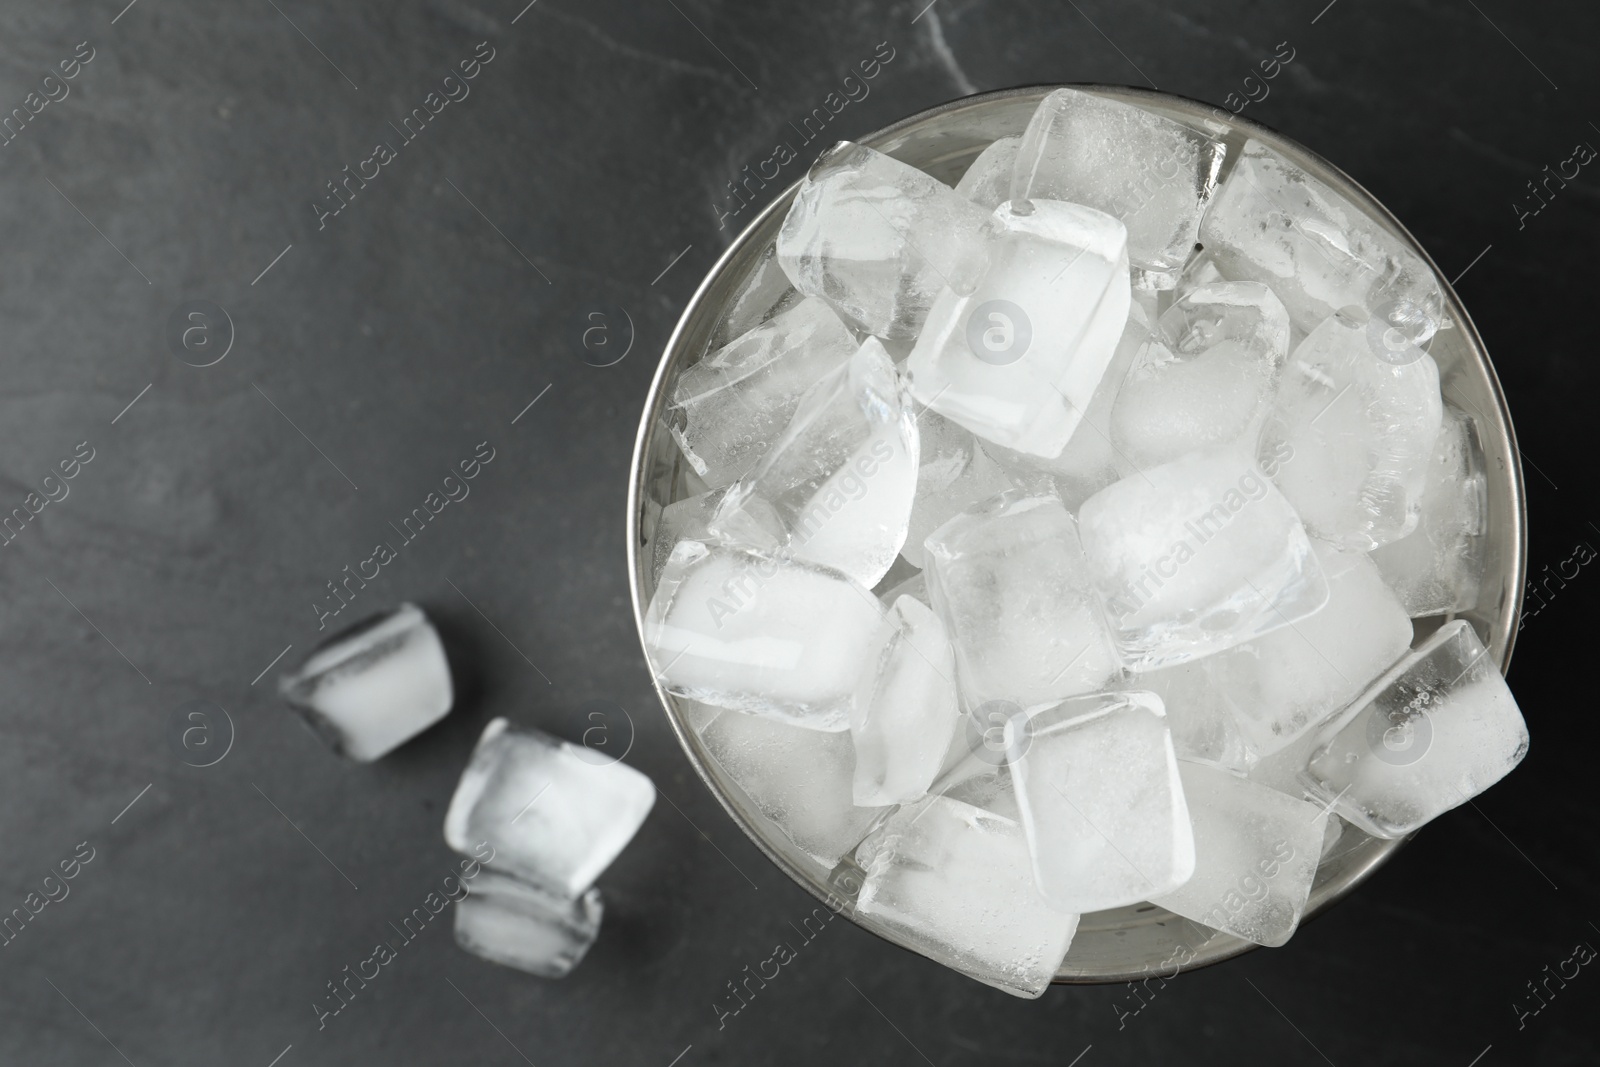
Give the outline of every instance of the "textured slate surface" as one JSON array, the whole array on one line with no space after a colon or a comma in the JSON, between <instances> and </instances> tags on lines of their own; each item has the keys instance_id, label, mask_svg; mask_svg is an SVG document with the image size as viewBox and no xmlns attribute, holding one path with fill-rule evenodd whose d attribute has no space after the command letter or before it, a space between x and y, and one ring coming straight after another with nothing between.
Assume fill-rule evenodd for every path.
<instances>
[{"instance_id":1,"label":"textured slate surface","mask_svg":"<svg viewBox=\"0 0 1600 1067\"><path fill-rule=\"evenodd\" d=\"M1579 544L1597 544L1587 396L1596 381L1591 305L1599 207L1593 171L1553 190L1536 216L1525 184L1600 138L1592 4L1302 2L779 4L450 0L356 3L76 0L0 6L0 114L19 106L85 40L94 57L0 151L0 323L7 385L0 397L0 512L20 505L84 441L94 455L1 553L0 907L18 907L74 851L94 857L0 952L0 1062L37 1064L502 1063L572 1064L1027 1063L1593 1063L1596 977L1553 978L1581 940L1596 943L1591 703L1572 662L1600 587ZM971 90L1070 80L1150 84L1222 104L1286 40L1297 57L1245 111L1340 163L1397 212L1459 285L1498 362L1527 453L1534 574L1550 575L1510 676L1536 739L1525 767L1476 805L1443 817L1361 891L1284 947L1180 979L1143 1001L1125 988L1056 988L1031 1005L982 988L836 920L807 942L795 930L814 903L760 858L691 774L653 703L628 609L622 528L629 449L655 359L685 299L737 227L725 183L763 160L875 51L894 56L830 123L845 138ZM609 902L602 938L576 975L552 985L477 961L453 947L446 912L321 1030L313 1003L453 870L439 831L446 802L478 731L496 713L577 738L610 701L609 735L663 791L636 843L601 881ZM330 625L411 598L439 619L462 685L458 709L440 726L373 767L342 766L273 697L274 674L315 644L331 581L358 562L485 440L494 460ZM224 359L203 369L178 360L165 340L169 317L195 299L224 307L236 336ZM483 42L494 58L412 140L393 128ZM783 940L799 952L737 1015L713 1007ZM186 766L178 739L203 706L219 752L232 722L232 747L211 767ZM336 216L313 207L345 165L374 176ZM586 366L579 337L598 309L609 329L615 366ZM768 190L803 173L814 144ZM381 140L395 158L366 165Z\"/></svg>"}]
</instances>

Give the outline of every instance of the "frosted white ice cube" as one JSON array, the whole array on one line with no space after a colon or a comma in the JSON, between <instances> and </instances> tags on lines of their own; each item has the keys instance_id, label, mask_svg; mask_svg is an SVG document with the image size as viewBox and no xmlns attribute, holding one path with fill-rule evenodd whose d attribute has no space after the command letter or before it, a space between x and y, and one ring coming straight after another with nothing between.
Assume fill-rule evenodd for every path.
<instances>
[{"instance_id":1,"label":"frosted white ice cube","mask_svg":"<svg viewBox=\"0 0 1600 1067\"><path fill-rule=\"evenodd\" d=\"M1476 605L1483 573L1487 514L1487 486L1483 456L1475 420L1469 415L1447 407L1420 498L1418 526L1411 534L1374 549L1370 558L1413 618L1468 610Z\"/></svg>"},{"instance_id":2,"label":"frosted white ice cube","mask_svg":"<svg viewBox=\"0 0 1600 1067\"><path fill-rule=\"evenodd\" d=\"M684 370L673 385L666 417L668 427L695 472L712 488L725 487L752 468L789 424L804 393L830 372L845 364L858 347L852 334L822 300L808 299L769 319Z\"/></svg>"},{"instance_id":3,"label":"frosted white ice cube","mask_svg":"<svg viewBox=\"0 0 1600 1067\"><path fill-rule=\"evenodd\" d=\"M1199 923L1261 945L1277 947L1287 942L1300 922L1319 863L1325 836L1326 811L1322 808L1220 770L1191 763L1180 763L1179 772L1193 829L1195 860L1194 875L1177 890L1152 897L1151 902Z\"/></svg>"},{"instance_id":4,"label":"frosted white ice cube","mask_svg":"<svg viewBox=\"0 0 1600 1067\"><path fill-rule=\"evenodd\" d=\"M916 335L941 287L967 288L986 254L979 233L987 212L924 172L864 146L842 141L819 157L804 179L777 238L777 255L784 270L799 291L826 299L841 314L868 332L884 338L908 339Z\"/></svg>"},{"instance_id":5,"label":"frosted white ice cube","mask_svg":"<svg viewBox=\"0 0 1600 1067\"><path fill-rule=\"evenodd\" d=\"M955 192L990 212L1002 203L1012 198L1011 189L1013 168L1021 142L1021 137L1005 137L994 141L978 155L955 187Z\"/></svg>"},{"instance_id":6,"label":"frosted white ice cube","mask_svg":"<svg viewBox=\"0 0 1600 1067\"><path fill-rule=\"evenodd\" d=\"M1313 535L1355 550L1367 551L1410 534L1417 527L1422 493L1443 417L1438 372L1431 357L1412 345L1395 354L1373 346L1369 324L1353 307L1332 316L1313 329L1290 356L1280 377L1274 410L1261 437L1261 460Z\"/></svg>"},{"instance_id":7,"label":"frosted white ice cube","mask_svg":"<svg viewBox=\"0 0 1600 1067\"><path fill-rule=\"evenodd\" d=\"M686 540L705 541L709 539L708 524L726 491L724 487L675 501L665 507L657 521L652 540L652 567L653 579L658 582L672 552L678 543Z\"/></svg>"},{"instance_id":8,"label":"frosted white ice cube","mask_svg":"<svg viewBox=\"0 0 1600 1067\"><path fill-rule=\"evenodd\" d=\"M1086 205L1116 217L1127 226L1129 258L1147 288L1168 289L1194 250L1202 212L1214 192L1225 152L1223 143L1196 130L1146 109L1075 89L1057 89L1042 101L1025 131L1014 167L1012 199L1050 199Z\"/></svg>"},{"instance_id":9,"label":"frosted white ice cube","mask_svg":"<svg viewBox=\"0 0 1600 1067\"><path fill-rule=\"evenodd\" d=\"M1092 580L1103 601L1106 620L1124 665L1139 672L1212 654L1309 615L1326 603L1327 589L1300 521L1286 500L1254 464L1230 451L1196 453L1124 478L1086 501L1079 512L1079 528Z\"/></svg>"},{"instance_id":10,"label":"frosted white ice cube","mask_svg":"<svg viewBox=\"0 0 1600 1067\"><path fill-rule=\"evenodd\" d=\"M630 767L533 729L511 727L506 718L496 718L487 725L454 792L445 820L445 840L455 851L465 852L478 842L488 841L495 850L493 867L566 897L574 897L589 887L630 841L654 804L655 788L648 777Z\"/></svg>"},{"instance_id":11,"label":"frosted white ice cube","mask_svg":"<svg viewBox=\"0 0 1600 1067\"><path fill-rule=\"evenodd\" d=\"M929 596L950 634L958 664L958 680L966 708L975 709L990 701L1005 700L1026 707L1099 688L1117 668L1116 657L1097 611L1073 518L1054 496L1031 496L1012 490L958 515L927 538Z\"/></svg>"},{"instance_id":12,"label":"frosted white ice cube","mask_svg":"<svg viewBox=\"0 0 1600 1067\"><path fill-rule=\"evenodd\" d=\"M882 807L856 807L852 800L854 756L850 735L801 729L758 717L725 710L700 729L700 736L710 756L747 795L760 813L799 849L831 871L843 856L851 852L887 809Z\"/></svg>"},{"instance_id":13,"label":"frosted white ice cube","mask_svg":"<svg viewBox=\"0 0 1600 1067\"><path fill-rule=\"evenodd\" d=\"M870 337L846 363L827 375L805 394L789 425L754 468L729 489L708 525L713 535L833 567L870 589L887 573L904 544L917 483L919 438L908 392L880 342Z\"/></svg>"},{"instance_id":14,"label":"frosted white ice cube","mask_svg":"<svg viewBox=\"0 0 1600 1067\"><path fill-rule=\"evenodd\" d=\"M939 770L958 723L954 658L944 626L930 608L911 596L894 601L880 630L879 651L860 680L851 714L851 735L855 745L854 802L862 806L906 803L925 794Z\"/></svg>"},{"instance_id":15,"label":"frosted white ice cube","mask_svg":"<svg viewBox=\"0 0 1600 1067\"><path fill-rule=\"evenodd\" d=\"M455 904L454 935L459 947L489 961L551 979L564 977L581 961L598 934L604 908L599 889L591 888L575 898L555 895L529 883L485 869L472 881L469 894Z\"/></svg>"},{"instance_id":16,"label":"frosted white ice cube","mask_svg":"<svg viewBox=\"0 0 1600 1067\"><path fill-rule=\"evenodd\" d=\"M822 730L841 731L848 728L848 713L857 679L876 649L873 643L884 610L873 595L838 571L741 547L684 541L674 549L647 611L644 630L645 644L658 678L675 695Z\"/></svg>"},{"instance_id":17,"label":"frosted white ice cube","mask_svg":"<svg viewBox=\"0 0 1600 1067\"><path fill-rule=\"evenodd\" d=\"M1159 698L1153 694L1132 691L1076 697L1033 713L1027 721L1026 738L1009 762L1039 889L1048 901L1063 910L1085 913L1134 903L1177 888L1188 880L1195 867L1194 843L1175 756Z\"/></svg>"},{"instance_id":18,"label":"frosted white ice cube","mask_svg":"<svg viewBox=\"0 0 1600 1067\"><path fill-rule=\"evenodd\" d=\"M1130 301L1125 228L1115 218L1082 206L1046 201L1011 201L997 208L986 231L992 246L990 262L973 292L947 289L941 292L906 363L917 399L983 438L1012 449L1042 456L1059 456L1077 428L1115 352L1128 317Z\"/></svg>"},{"instance_id":19,"label":"frosted white ice cube","mask_svg":"<svg viewBox=\"0 0 1600 1067\"><path fill-rule=\"evenodd\" d=\"M1027 845L1016 821L937 795L899 811L878 831L856 907L856 916L872 919L895 931L923 955L1006 992L1031 999L1043 994L1064 958L1078 924L1078 915L1057 910L1041 898L1034 884Z\"/></svg>"},{"instance_id":20,"label":"frosted white ice cube","mask_svg":"<svg viewBox=\"0 0 1600 1067\"><path fill-rule=\"evenodd\" d=\"M961 426L944 418L930 409L924 409L917 417L920 443L916 493L901 554L913 566L920 568L925 565L923 543L926 537L956 514L970 506L1013 487L1003 469L988 456L975 437Z\"/></svg>"},{"instance_id":21,"label":"frosted white ice cube","mask_svg":"<svg viewBox=\"0 0 1600 1067\"><path fill-rule=\"evenodd\" d=\"M1487 789L1514 768L1526 753L1529 739L1525 722L1493 659L1465 619L1449 622L1380 679L1319 736L1324 743L1311 758L1306 775L1307 785L1339 814L1373 836L1398 839Z\"/></svg>"},{"instance_id":22,"label":"frosted white ice cube","mask_svg":"<svg viewBox=\"0 0 1600 1067\"><path fill-rule=\"evenodd\" d=\"M436 630L419 607L406 602L395 610L368 618L323 641L297 670L279 680L279 693L338 754L359 762L374 761L444 717L453 705L453 687L448 662Z\"/></svg>"},{"instance_id":23,"label":"frosted white ice cube","mask_svg":"<svg viewBox=\"0 0 1600 1067\"><path fill-rule=\"evenodd\" d=\"M1273 399L1278 372L1288 352L1289 321L1281 303L1268 287L1256 282L1225 282L1189 289L1158 321L1156 342L1143 347L1121 387L1111 417L1111 437L1118 453L1140 468L1175 460L1187 452L1254 437Z\"/></svg>"}]
</instances>

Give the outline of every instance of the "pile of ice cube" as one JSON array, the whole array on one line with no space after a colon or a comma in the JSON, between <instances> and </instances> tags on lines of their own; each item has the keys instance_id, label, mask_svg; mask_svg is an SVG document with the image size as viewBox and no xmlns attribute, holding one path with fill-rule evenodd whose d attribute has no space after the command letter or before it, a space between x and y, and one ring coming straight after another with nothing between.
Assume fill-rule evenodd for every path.
<instances>
[{"instance_id":1,"label":"pile of ice cube","mask_svg":"<svg viewBox=\"0 0 1600 1067\"><path fill-rule=\"evenodd\" d=\"M1296 930L1323 854L1346 821L1368 834L1398 838L1489 787L1524 756L1527 730L1494 662L1467 621L1448 619L1476 604L1486 525L1485 475L1473 417L1444 404L1429 341L1445 322L1442 289L1426 262L1368 213L1270 147L1210 123L1190 124L1084 91L1058 90L1044 99L1022 136L995 141L954 188L884 154L845 142L822 155L803 182L774 246L729 308L716 345L672 383L667 426L684 454L687 491L661 513L652 534L657 581L644 632L656 676L678 698L705 749L771 825L822 866L865 869L855 911L929 956L1016 995L1038 996L1066 957L1080 914L1150 901L1205 929L1279 946Z\"/></svg>"}]
</instances>

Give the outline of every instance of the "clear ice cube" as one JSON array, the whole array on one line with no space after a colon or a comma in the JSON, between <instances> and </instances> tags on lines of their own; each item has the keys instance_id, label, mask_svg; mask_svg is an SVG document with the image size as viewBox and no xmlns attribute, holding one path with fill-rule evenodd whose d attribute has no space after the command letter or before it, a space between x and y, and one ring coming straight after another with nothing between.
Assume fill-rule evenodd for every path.
<instances>
[{"instance_id":1,"label":"clear ice cube","mask_svg":"<svg viewBox=\"0 0 1600 1067\"><path fill-rule=\"evenodd\" d=\"M907 595L894 601L880 630L879 653L861 678L851 714L851 735L855 745L854 802L861 806L907 803L925 794L940 768L958 723L954 658L944 626L928 606Z\"/></svg>"},{"instance_id":2,"label":"clear ice cube","mask_svg":"<svg viewBox=\"0 0 1600 1067\"><path fill-rule=\"evenodd\" d=\"M1151 902L1198 923L1260 945L1275 947L1287 943L1300 922L1322 853L1327 815L1324 809L1221 770L1190 763L1180 763L1179 772L1193 829L1195 862L1193 876L1177 890L1152 897Z\"/></svg>"},{"instance_id":3,"label":"clear ice cube","mask_svg":"<svg viewBox=\"0 0 1600 1067\"><path fill-rule=\"evenodd\" d=\"M1195 865L1194 843L1175 756L1159 698L1153 694L1131 691L1077 697L1032 713L1009 764L1038 885L1046 900L1068 912L1085 913L1131 904L1175 889L1189 880Z\"/></svg>"},{"instance_id":4,"label":"clear ice cube","mask_svg":"<svg viewBox=\"0 0 1600 1067\"><path fill-rule=\"evenodd\" d=\"M958 515L927 538L929 595L954 644L962 699L969 711L997 699L1028 707L1100 687L1118 667L1095 603L1073 518L1054 496L1031 496L1012 490Z\"/></svg>"},{"instance_id":5,"label":"clear ice cube","mask_svg":"<svg viewBox=\"0 0 1600 1067\"><path fill-rule=\"evenodd\" d=\"M1106 620L1124 666L1139 672L1211 655L1309 615L1327 602L1327 588L1298 517L1270 480L1254 464L1230 451L1198 452L1125 478L1087 500L1079 511L1079 529L1092 580L1103 601Z\"/></svg>"},{"instance_id":6,"label":"clear ice cube","mask_svg":"<svg viewBox=\"0 0 1600 1067\"><path fill-rule=\"evenodd\" d=\"M1045 201L1011 201L997 208L985 232L992 247L989 265L973 291L942 290L906 363L917 399L986 440L1032 455L1057 457L1075 432L1115 353L1130 311L1125 227L1109 215L1078 205Z\"/></svg>"},{"instance_id":7,"label":"clear ice cube","mask_svg":"<svg viewBox=\"0 0 1600 1067\"><path fill-rule=\"evenodd\" d=\"M470 892L455 904L454 935L458 946L484 959L549 979L563 978L581 961L597 936L604 908L599 889L591 888L575 898L555 895L529 883L485 869L471 882Z\"/></svg>"},{"instance_id":8,"label":"clear ice cube","mask_svg":"<svg viewBox=\"0 0 1600 1067\"><path fill-rule=\"evenodd\" d=\"M1305 778L1312 791L1339 814L1368 833L1383 838L1399 838L1489 788L1519 763L1528 749L1527 726L1497 666L1466 620L1448 622L1380 679L1319 736L1324 743L1311 758Z\"/></svg>"},{"instance_id":9,"label":"clear ice cube","mask_svg":"<svg viewBox=\"0 0 1600 1067\"><path fill-rule=\"evenodd\" d=\"M759 812L800 850L831 871L843 856L851 852L887 809L882 807L856 807L853 802L854 753L850 735L802 729L734 711L723 711L700 729L700 736L710 756L749 798Z\"/></svg>"},{"instance_id":10,"label":"clear ice cube","mask_svg":"<svg viewBox=\"0 0 1600 1067\"><path fill-rule=\"evenodd\" d=\"M1278 373L1288 351L1289 321L1281 303L1268 287L1254 282L1224 282L1190 289L1159 318L1156 342L1143 347L1121 387L1111 417L1111 436L1117 452L1139 468L1167 463L1193 450L1254 438L1272 401Z\"/></svg>"},{"instance_id":11,"label":"clear ice cube","mask_svg":"<svg viewBox=\"0 0 1600 1067\"><path fill-rule=\"evenodd\" d=\"M1475 420L1471 416L1447 407L1420 498L1418 526L1411 534L1374 549L1370 558L1413 618L1470 610L1477 604L1483 571L1487 520L1487 486L1484 461Z\"/></svg>"},{"instance_id":12,"label":"clear ice cube","mask_svg":"<svg viewBox=\"0 0 1600 1067\"><path fill-rule=\"evenodd\" d=\"M587 749L532 729L511 727L505 718L496 718L487 725L454 792L445 820L445 841L461 853L486 840L494 849L493 867L565 897L575 897L589 887L630 841L654 804L656 790L647 776L617 761L608 762Z\"/></svg>"},{"instance_id":13,"label":"clear ice cube","mask_svg":"<svg viewBox=\"0 0 1600 1067\"><path fill-rule=\"evenodd\" d=\"M1373 345L1371 325L1357 308L1348 308L1323 321L1293 350L1281 374L1274 408L1261 438L1261 461L1314 536L1363 552L1404 537L1417 528L1422 493L1443 417L1438 372L1433 359L1415 345L1393 352Z\"/></svg>"},{"instance_id":14,"label":"clear ice cube","mask_svg":"<svg viewBox=\"0 0 1600 1067\"><path fill-rule=\"evenodd\" d=\"M1374 336L1390 335L1396 347L1425 343L1444 322L1442 290L1430 267L1398 238L1340 194L1273 149L1251 139L1207 210L1200 232L1201 243L1226 277L1269 284L1283 301L1295 325L1306 332L1348 304L1364 307L1375 319Z\"/></svg>"},{"instance_id":15,"label":"clear ice cube","mask_svg":"<svg viewBox=\"0 0 1600 1067\"><path fill-rule=\"evenodd\" d=\"M955 192L988 211L992 211L1002 203L1010 199L1013 169L1021 142L1021 137L1005 137L994 141L978 155L955 187Z\"/></svg>"},{"instance_id":16,"label":"clear ice cube","mask_svg":"<svg viewBox=\"0 0 1600 1067\"><path fill-rule=\"evenodd\" d=\"M1017 822L946 797L935 796L896 812L877 833L855 913L892 929L919 953L1008 993L1030 999L1040 996L1055 975L1077 929L1078 915L1060 911L1042 899L1033 881L1027 844Z\"/></svg>"},{"instance_id":17,"label":"clear ice cube","mask_svg":"<svg viewBox=\"0 0 1600 1067\"><path fill-rule=\"evenodd\" d=\"M724 487L675 501L664 508L657 522L652 540L652 573L654 581L659 582L671 553L678 543L685 540L708 541L708 525L726 491Z\"/></svg>"},{"instance_id":18,"label":"clear ice cube","mask_svg":"<svg viewBox=\"0 0 1600 1067\"><path fill-rule=\"evenodd\" d=\"M360 762L374 761L444 717L453 704L453 687L449 666L438 634L421 609L408 602L389 612L375 615L325 639L297 670L279 680L280 695L302 716L316 734L342 756Z\"/></svg>"},{"instance_id":19,"label":"clear ice cube","mask_svg":"<svg viewBox=\"0 0 1600 1067\"><path fill-rule=\"evenodd\" d=\"M926 408L917 416L920 445L916 492L901 554L908 563L919 568L925 566L924 539L956 514L970 506L1014 487L1003 469L988 456L975 437L961 426Z\"/></svg>"},{"instance_id":20,"label":"clear ice cube","mask_svg":"<svg viewBox=\"0 0 1600 1067\"><path fill-rule=\"evenodd\" d=\"M819 730L845 731L855 685L865 665L878 652L873 643L884 610L875 597L837 570L736 546L684 541L674 549L646 613L644 636L652 666L664 686L675 695Z\"/></svg>"},{"instance_id":21,"label":"clear ice cube","mask_svg":"<svg viewBox=\"0 0 1600 1067\"><path fill-rule=\"evenodd\" d=\"M1128 230L1128 255L1145 288L1169 289L1194 250L1202 214L1214 191L1225 153L1224 144L1196 129L1142 108L1076 89L1058 89L1045 97L1026 128L1014 167L1011 198L1060 200L1089 206L1121 220Z\"/></svg>"},{"instance_id":22,"label":"clear ice cube","mask_svg":"<svg viewBox=\"0 0 1600 1067\"><path fill-rule=\"evenodd\" d=\"M799 291L826 299L840 313L867 332L890 340L915 337L941 287L966 288L985 252L979 232L987 213L926 173L864 146L843 141L820 156L802 183L777 238L777 255L784 270Z\"/></svg>"},{"instance_id":23,"label":"clear ice cube","mask_svg":"<svg viewBox=\"0 0 1600 1067\"><path fill-rule=\"evenodd\" d=\"M762 323L684 370L674 383L666 417L670 431L692 467L709 488L724 488L752 468L789 424L804 393L832 371L846 363L859 346L854 337L823 300L807 299Z\"/></svg>"},{"instance_id":24,"label":"clear ice cube","mask_svg":"<svg viewBox=\"0 0 1600 1067\"><path fill-rule=\"evenodd\" d=\"M805 394L790 424L753 469L730 488L708 526L712 533L728 540L770 550L838 569L868 588L876 585L895 561L905 541L917 484L919 436L908 391L880 342L870 337L848 361L818 382Z\"/></svg>"}]
</instances>

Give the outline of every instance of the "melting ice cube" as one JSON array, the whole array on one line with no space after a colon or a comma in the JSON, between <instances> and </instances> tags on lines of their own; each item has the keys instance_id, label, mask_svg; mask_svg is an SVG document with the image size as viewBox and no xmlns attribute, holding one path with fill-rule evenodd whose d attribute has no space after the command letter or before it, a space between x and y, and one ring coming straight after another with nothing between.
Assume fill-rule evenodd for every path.
<instances>
[{"instance_id":1,"label":"melting ice cube","mask_svg":"<svg viewBox=\"0 0 1600 1067\"><path fill-rule=\"evenodd\" d=\"M280 694L337 753L353 760L367 762L379 758L445 716L453 704L453 687L449 668L439 636L421 609L410 603L364 620L324 641L297 670L279 681Z\"/></svg>"},{"instance_id":2,"label":"melting ice cube","mask_svg":"<svg viewBox=\"0 0 1600 1067\"><path fill-rule=\"evenodd\" d=\"M581 961L598 934L603 908L599 889L591 888L574 899L561 896L511 877L484 870L472 881L470 893L455 904L455 939L462 948L489 961L551 979L564 977Z\"/></svg>"}]
</instances>

